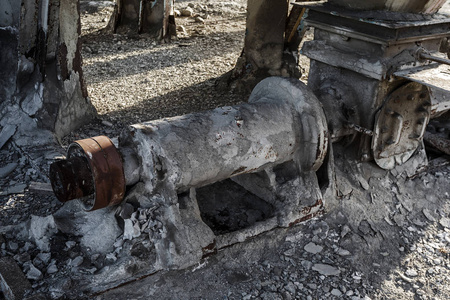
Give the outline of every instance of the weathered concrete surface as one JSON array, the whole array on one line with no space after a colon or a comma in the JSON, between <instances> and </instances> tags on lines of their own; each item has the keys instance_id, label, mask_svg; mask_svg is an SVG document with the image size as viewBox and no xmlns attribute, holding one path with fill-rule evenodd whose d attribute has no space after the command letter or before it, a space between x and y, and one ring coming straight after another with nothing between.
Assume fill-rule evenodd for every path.
<instances>
[{"instance_id":1,"label":"weathered concrete surface","mask_svg":"<svg viewBox=\"0 0 450 300\"><path fill-rule=\"evenodd\" d=\"M113 249L113 245L116 239L121 233L119 226L115 217L115 209L111 208L89 212L84 211L82 204L77 201L73 201L65 204L58 212L54 214L54 226L59 231L68 234L81 236L80 244L87 253L110 253Z\"/></svg>"},{"instance_id":2,"label":"weathered concrete surface","mask_svg":"<svg viewBox=\"0 0 450 300\"><path fill-rule=\"evenodd\" d=\"M56 225L52 215L46 217L32 216L30 221L29 228L29 238L34 241L34 242L41 251L48 252L50 251L50 241L52 237L57 231Z\"/></svg>"},{"instance_id":3,"label":"weathered concrete surface","mask_svg":"<svg viewBox=\"0 0 450 300\"><path fill-rule=\"evenodd\" d=\"M19 1L9 0L3 0L0 4L0 27L16 26L19 22L20 14L20 6L18 2Z\"/></svg>"},{"instance_id":4,"label":"weathered concrete surface","mask_svg":"<svg viewBox=\"0 0 450 300\"><path fill-rule=\"evenodd\" d=\"M282 0L266 0L262 1L256 0L248 0L247 5L247 13L246 32L243 51L241 56L238 60L230 78L233 82L232 86L245 91L251 91L256 84L263 79L270 76L291 76L288 72L288 68L284 68L283 64L284 34L288 9L288 1Z\"/></svg>"},{"instance_id":5,"label":"weathered concrete surface","mask_svg":"<svg viewBox=\"0 0 450 300\"><path fill-rule=\"evenodd\" d=\"M1 63L3 67L0 73L0 99L0 127L16 126L17 130L13 139L20 140L21 145L52 142L51 132L60 138L69 132L92 118L95 114L95 110L89 101L83 81L83 76L81 66L80 20L77 2L52 0L39 2L25 0L21 1L2 1L2 12L11 17L2 20L2 25L0 29L0 41L2 50ZM49 136L42 141L27 137L31 132ZM49 131L49 133L37 133L40 131Z\"/></svg>"}]
</instances>

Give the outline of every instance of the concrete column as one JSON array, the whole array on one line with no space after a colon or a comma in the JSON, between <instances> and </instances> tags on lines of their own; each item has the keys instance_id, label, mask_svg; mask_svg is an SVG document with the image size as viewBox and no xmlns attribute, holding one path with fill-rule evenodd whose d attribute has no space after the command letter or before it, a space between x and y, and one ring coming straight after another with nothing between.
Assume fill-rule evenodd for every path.
<instances>
[{"instance_id":1,"label":"concrete column","mask_svg":"<svg viewBox=\"0 0 450 300\"><path fill-rule=\"evenodd\" d=\"M113 24L112 27L115 32L122 33L132 33L136 34L141 33L145 33L158 39L166 38L170 35L169 30L169 22L173 9L173 4L174 0L155 0L151 1L135 0L119 0L112 20Z\"/></svg>"},{"instance_id":2,"label":"concrete column","mask_svg":"<svg viewBox=\"0 0 450 300\"><path fill-rule=\"evenodd\" d=\"M232 74L232 80L235 80L238 88L251 91L256 84L263 79L270 76L290 76L287 70L283 67L284 34L288 9L288 0L248 0L247 5L247 11L246 32L243 51L241 56L238 60Z\"/></svg>"},{"instance_id":3,"label":"concrete column","mask_svg":"<svg viewBox=\"0 0 450 300\"><path fill-rule=\"evenodd\" d=\"M0 3L1 11L9 18L0 18L0 38L2 67L0 73L0 94L1 98L0 107L0 128L14 127L17 136L27 137L20 140L21 144L37 142L31 137L38 129L55 133L57 137L61 137L91 119L95 114L95 110L87 98L87 92L83 78L81 52L81 42L79 38L81 27L78 2L67 0L25 0L19 1L5 0Z\"/></svg>"}]
</instances>

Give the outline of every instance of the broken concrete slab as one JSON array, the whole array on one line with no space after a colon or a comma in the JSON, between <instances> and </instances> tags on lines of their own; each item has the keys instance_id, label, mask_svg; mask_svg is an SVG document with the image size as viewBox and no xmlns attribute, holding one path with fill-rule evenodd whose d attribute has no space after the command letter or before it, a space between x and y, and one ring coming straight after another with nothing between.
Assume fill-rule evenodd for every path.
<instances>
[{"instance_id":1,"label":"broken concrete slab","mask_svg":"<svg viewBox=\"0 0 450 300\"><path fill-rule=\"evenodd\" d=\"M318 263L320 264L314 264L312 267L312 269L318 272L323 275L328 276L335 276L340 274L340 270L337 268L333 266L326 264L322 264Z\"/></svg>"},{"instance_id":2,"label":"broken concrete slab","mask_svg":"<svg viewBox=\"0 0 450 300\"><path fill-rule=\"evenodd\" d=\"M6 300L18 300L23 299L27 291L31 291L31 284L26 278L22 271L12 257L2 257L0 260L0 286L4 296Z\"/></svg>"},{"instance_id":3,"label":"broken concrete slab","mask_svg":"<svg viewBox=\"0 0 450 300\"><path fill-rule=\"evenodd\" d=\"M15 125L7 125L3 127L0 133L0 149L2 148L15 133L17 129L17 126Z\"/></svg>"},{"instance_id":4,"label":"broken concrete slab","mask_svg":"<svg viewBox=\"0 0 450 300\"><path fill-rule=\"evenodd\" d=\"M312 242L311 242L306 245L305 244L304 250L310 253L315 254L316 254L322 251L323 247Z\"/></svg>"},{"instance_id":5,"label":"broken concrete slab","mask_svg":"<svg viewBox=\"0 0 450 300\"><path fill-rule=\"evenodd\" d=\"M35 281L39 280L43 278L43 276L42 272L31 263L29 265L29 269L26 275L27 278Z\"/></svg>"}]
</instances>

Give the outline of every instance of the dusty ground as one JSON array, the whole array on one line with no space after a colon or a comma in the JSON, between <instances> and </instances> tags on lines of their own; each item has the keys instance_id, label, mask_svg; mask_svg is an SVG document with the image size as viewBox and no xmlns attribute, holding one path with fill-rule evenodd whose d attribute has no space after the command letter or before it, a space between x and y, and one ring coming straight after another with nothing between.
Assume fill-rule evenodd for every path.
<instances>
[{"instance_id":1,"label":"dusty ground","mask_svg":"<svg viewBox=\"0 0 450 300\"><path fill-rule=\"evenodd\" d=\"M55 299L76 298L112 299L280 299L450 299L450 175L449 158L438 154L429 158L437 167L428 169L412 178L393 172L382 172L371 166L353 166L345 163L345 158L336 150L338 198L328 200L326 215L288 229L278 229L225 249L203 261L199 265L180 271L161 272L96 296L77 295L71 284L71 278L77 277L67 266L81 254L77 247L51 254L51 261L44 262L36 248L26 250L27 246L6 232L0 238L1 256L13 256L29 277L35 291ZM102 134L115 137L123 126L142 121L177 115L245 101L246 97L220 88L220 76L231 70L242 49L245 26L246 1L176 1L176 8L181 10L191 4L195 14L204 19L204 23L195 21L195 17L177 18L177 25L181 25L178 38L170 43L157 43L148 37L115 35L102 32L112 10L109 5L98 6L82 1L83 49L84 71L90 97L99 114L99 120L85 126L64 139L64 146L76 139ZM25 221L32 215L47 215L61 207L52 194L32 192L29 182L48 182L46 175L37 173L28 157L22 157L9 145L1 151L0 168L9 165L12 171L0 179L0 229ZM58 291L51 293L40 278L32 278L29 265L31 260L47 279L53 276L48 267L53 264L67 274ZM91 270L92 266L83 266L81 271ZM350 176L359 172L365 176ZM446 124L437 129L447 130ZM301 66L308 67L304 59Z\"/></svg>"},{"instance_id":2,"label":"dusty ground","mask_svg":"<svg viewBox=\"0 0 450 300\"><path fill-rule=\"evenodd\" d=\"M177 29L177 37L169 43L156 42L152 39L141 35L131 35L105 34L101 29L105 27L113 8L107 5L94 7L87 2L82 1L81 10L85 12L82 17L83 47L83 59L85 78L88 85L89 97L96 108L102 121L110 122L113 126L105 128L105 133L111 135L111 131L117 132L124 125L199 111L227 105L231 105L246 101L247 95L236 94L231 90L223 88L222 76L233 69L234 65L242 50L245 30L246 0L228 1L175 1L175 7L179 12L190 6L195 14L191 17L180 17L176 19ZM307 67L307 59L302 57L302 66ZM308 78L306 70L302 79ZM196 17L204 19L200 23ZM308 36L313 36L309 31Z\"/></svg>"},{"instance_id":3,"label":"dusty ground","mask_svg":"<svg viewBox=\"0 0 450 300\"><path fill-rule=\"evenodd\" d=\"M231 70L242 49L245 26L246 1L224 2L212 1L200 2L192 2L195 15L203 18L204 23L197 22L194 17L177 17L178 37L170 43L159 43L148 37L134 35L126 36L114 34L101 35L98 30L107 23L103 21L110 15L111 8L104 8L92 14L85 14L82 19L83 25L83 49L84 69L90 97L97 109L101 119L109 121L116 125L128 124L137 122L182 114L240 102L247 99L228 91L220 91L216 88L218 84L217 79L222 75ZM180 10L187 7L188 1L176 2L176 8Z\"/></svg>"}]
</instances>

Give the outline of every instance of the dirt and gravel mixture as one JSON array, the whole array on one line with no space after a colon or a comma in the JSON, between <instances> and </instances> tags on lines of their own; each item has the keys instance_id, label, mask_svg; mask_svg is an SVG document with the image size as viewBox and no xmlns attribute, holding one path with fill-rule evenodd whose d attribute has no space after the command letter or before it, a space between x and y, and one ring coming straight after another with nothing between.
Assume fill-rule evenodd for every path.
<instances>
[{"instance_id":1,"label":"dirt and gravel mixture","mask_svg":"<svg viewBox=\"0 0 450 300\"><path fill-rule=\"evenodd\" d=\"M56 253L39 251L32 243L17 242L9 233L0 234L0 255L13 257L25 273L35 290L53 299L308 299L450 299L450 169L447 156L430 157L437 166L412 178L394 172L366 171L370 175L367 183L363 178L352 179L353 170L344 164L337 164L337 186L340 198L329 204L327 214L292 228L275 230L222 250L193 267L179 271L161 272L96 296L77 294L71 280L83 272L91 272L98 266L88 265L88 260L74 242L67 244ZM177 18L178 38L169 43L161 43L144 36L108 34L101 30L107 25L112 10L111 1L81 1L84 72L90 98L99 113L99 119L72 133L63 140L64 146L73 140L103 134L113 137L126 125L142 121L177 115L245 101L247 97L222 88L220 77L232 69L242 49L245 30L246 1L197 0L193 1L176 1L176 9L181 10L190 7L195 15ZM31 192L30 182L48 182L46 175L37 173L30 159L20 156L14 147L7 145L0 152L0 229L26 221L31 215L46 216L61 206L52 194ZM51 278L59 269L68 273L58 286L46 287L41 278ZM448 123L440 129L450 131ZM303 57L302 66L307 69L307 63ZM337 154L335 159L346 161ZM307 79L306 71L302 79ZM374 217L385 214L383 218Z\"/></svg>"},{"instance_id":2,"label":"dirt and gravel mixture","mask_svg":"<svg viewBox=\"0 0 450 300\"><path fill-rule=\"evenodd\" d=\"M125 125L204 110L227 105L233 105L247 100L248 95L241 95L228 88L223 75L232 70L243 48L246 14L246 0L228 1L207 0L209 1L175 1L175 11L181 13L186 9L193 13L188 17L180 16L176 18L177 35L170 43L158 42L144 35L131 34L123 35L109 33L104 30L113 11L112 1L81 1L83 52L83 68L90 99L98 111L100 120L106 128L104 134L115 134ZM83 130L92 133L89 125L74 135L70 135L65 141L77 138L76 134L83 136ZM306 79L308 64L306 57L302 57L303 75L302 79ZM312 32L308 32L307 37L312 38Z\"/></svg>"},{"instance_id":3,"label":"dirt and gravel mixture","mask_svg":"<svg viewBox=\"0 0 450 300\"><path fill-rule=\"evenodd\" d=\"M232 69L242 49L245 26L246 5L245 1L227 2L209 1L189 2L177 2L175 7L180 11L189 6L193 12L192 17L180 17L176 19L178 36L169 43L162 43L145 36L134 35L126 36L115 34L103 34L98 30L107 24L108 17L112 10L111 6L101 7L94 14L84 14L82 18L83 38L83 57L84 69L89 95L98 112L101 119L116 123L127 124L187 113L241 102L247 100L227 90L218 90L218 78Z\"/></svg>"}]
</instances>

